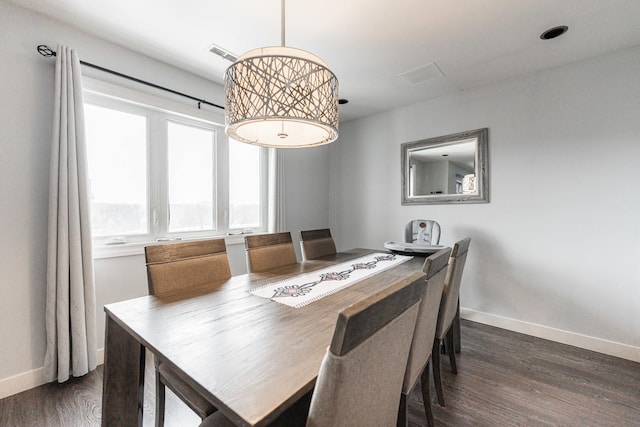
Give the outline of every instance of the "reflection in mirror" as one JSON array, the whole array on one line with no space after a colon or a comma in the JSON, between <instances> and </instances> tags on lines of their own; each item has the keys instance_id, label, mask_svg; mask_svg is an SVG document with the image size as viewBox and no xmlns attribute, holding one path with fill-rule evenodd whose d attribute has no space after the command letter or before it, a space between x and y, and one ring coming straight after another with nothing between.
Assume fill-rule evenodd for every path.
<instances>
[{"instance_id":1,"label":"reflection in mirror","mask_svg":"<svg viewBox=\"0 0 640 427\"><path fill-rule=\"evenodd\" d=\"M487 138L488 130L484 128L478 130L449 135L408 143L402 145L402 204L465 203L475 203L488 202L488 189L486 171Z\"/></svg>"},{"instance_id":2,"label":"reflection in mirror","mask_svg":"<svg viewBox=\"0 0 640 427\"><path fill-rule=\"evenodd\" d=\"M475 153L477 144L475 139L452 144L429 148L419 147L409 151L410 197L440 194L463 194L463 182L466 176L468 181L475 173ZM467 192L471 191L467 187Z\"/></svg>"}]
</instances>

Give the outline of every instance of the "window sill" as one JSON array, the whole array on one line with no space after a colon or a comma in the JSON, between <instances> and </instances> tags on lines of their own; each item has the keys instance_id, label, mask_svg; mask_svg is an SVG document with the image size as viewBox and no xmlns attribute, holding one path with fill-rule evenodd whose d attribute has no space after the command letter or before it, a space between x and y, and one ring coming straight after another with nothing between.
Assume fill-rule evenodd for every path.
<instances>
[{"instance_id":1,"label":"window sill","mask_svg":"<svg viewBox=\"0 0 640 427\"><path fill-rule=\"evenodd\" d=\"M98 244L94 244L93 249L93 259L101 259L134 256L144 255L144 247L156 244L161 244L161 242L150 241L152 242L136 242L112 245ZM244 244L244 235L242 234L224 236L226 246L233 245ZM186 239L181 241L198 240L196 239ZM215 238L218 236L213 236L209 238Z\"/></svg>"}]
</instances>

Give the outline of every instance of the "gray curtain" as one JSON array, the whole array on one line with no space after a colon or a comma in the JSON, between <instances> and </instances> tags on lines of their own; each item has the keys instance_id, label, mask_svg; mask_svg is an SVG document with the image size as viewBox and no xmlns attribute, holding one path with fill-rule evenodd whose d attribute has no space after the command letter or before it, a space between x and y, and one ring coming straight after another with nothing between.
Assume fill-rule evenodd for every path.
<instances>
[{"instance_id":1,"label":"gray curtain","mask_svg":"<svg viewBox=\"0 0 640 427\"><path fill-rule=\"evenodd\" d=\"M286 231L285 220L285 201L284 166L284 154L282 149L269 148L269 168L268 191L268 232L281 232Z\"/></svg>"},{"instance_id":2,"label":"gray curtain","mask_svg":"<svg viewBox=\"0 0 640 427\"><path fill-rule=\"evenodd\" d=\"M89 200L83 102L80 64L76 51L64 46L58 46L55 69L54 116L51 155L49 205L46 313L47 344L44 365L46 381L66 381L70 376L81 376L96 368L97 351L95 291L89 215Z\"/></svg>"}]
</instances>

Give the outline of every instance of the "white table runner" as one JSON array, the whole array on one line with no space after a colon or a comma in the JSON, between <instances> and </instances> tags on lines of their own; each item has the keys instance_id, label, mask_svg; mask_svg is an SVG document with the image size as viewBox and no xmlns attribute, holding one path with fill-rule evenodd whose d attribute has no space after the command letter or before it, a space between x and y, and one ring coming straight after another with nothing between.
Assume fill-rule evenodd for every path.
<instances>
[{"instance_id":1,"label":"white table runner","mask_svg":"<svg viewBox=\"0 0 640 427\"><path fill-rule=\"evenodd\" d=\"M413 257L384 253L374 253L339 264L272 283L247 291L251 294L265 298L296 308L300 308L368 277L407 261Z\"/></svg>"}]
</instances>

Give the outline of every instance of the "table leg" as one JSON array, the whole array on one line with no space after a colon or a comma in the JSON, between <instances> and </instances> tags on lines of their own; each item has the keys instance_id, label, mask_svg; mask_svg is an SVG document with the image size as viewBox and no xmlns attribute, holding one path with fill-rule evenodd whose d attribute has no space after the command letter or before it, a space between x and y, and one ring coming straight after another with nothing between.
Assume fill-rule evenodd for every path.
<instances>
[{"instance_id":1,"label":"table leg","mask_svg":"<svg viewBox=\"0 0 640 427\"><path fill-rule=\"evenodd\" d=\"M103 383L102 415L101 426L142 426L144 387L145 354L144 347L124 329L107 314L106 325L106 335Z\"/></svg>"}]
</instances>

